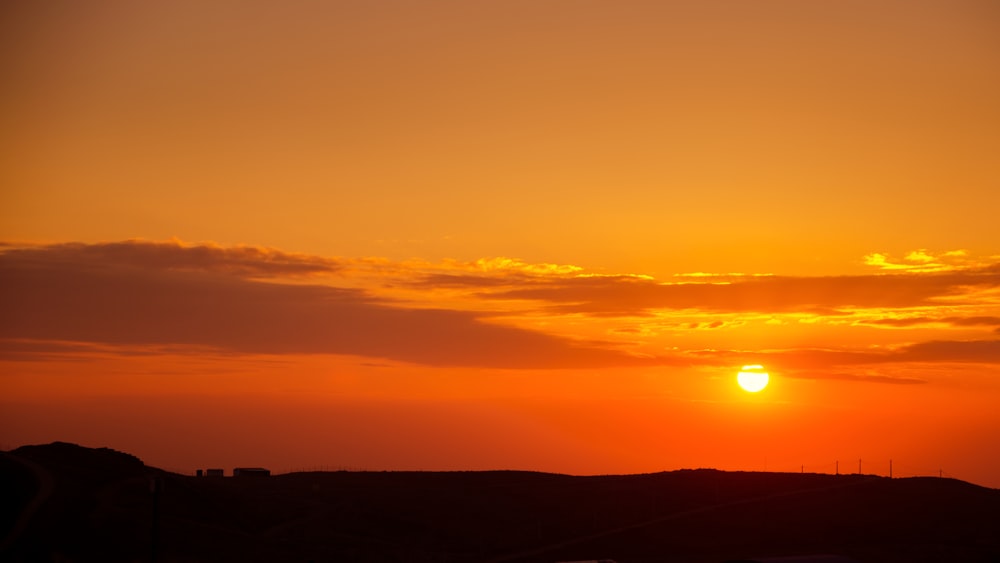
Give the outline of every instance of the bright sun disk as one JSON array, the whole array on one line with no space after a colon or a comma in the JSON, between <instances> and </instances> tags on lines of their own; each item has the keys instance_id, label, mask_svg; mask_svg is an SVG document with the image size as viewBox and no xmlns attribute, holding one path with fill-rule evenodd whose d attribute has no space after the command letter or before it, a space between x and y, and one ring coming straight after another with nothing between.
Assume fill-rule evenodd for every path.
<instances>
[{"instance_id":1,"label":"bright sun disk","mask_svg":"<svg viewBox=\"0 0 1000 563\"><path fill-rule=\"evenodd\" d=\"M760 391L768 385L769 379L769 375L761 365L745 365L738 374L737 379L738 384L746 391L755 393Z\"/></svg>"}]
</instances>

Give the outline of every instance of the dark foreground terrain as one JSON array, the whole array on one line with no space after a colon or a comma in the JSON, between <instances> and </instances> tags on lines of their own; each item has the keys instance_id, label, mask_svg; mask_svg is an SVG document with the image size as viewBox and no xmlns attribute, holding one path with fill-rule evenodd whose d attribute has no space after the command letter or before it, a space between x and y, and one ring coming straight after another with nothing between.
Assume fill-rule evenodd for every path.
<instances>
[{"instance_id":1,"label":"dark foreground terrain","mask_svg":"<svg viewBox=\"0 0 1000 563\"><path fill-rule=\"evenodd\" d=\"M690 470L644 475L584 477L524 472L335 472L290 474L270 477L189 477L145 466L138 458L115 451L59 443L19 448L0 457L0 561L321 562L385 561L412 562L562 561L612 559L618 562L717 562L752 557L833 553L865 562L1000 562L1000 491L953 480L932 478L889 479L871 476L718 472L713 470ZM152 480L162 488L158 497L151 492Z\"/></svg>"}]
</instances>

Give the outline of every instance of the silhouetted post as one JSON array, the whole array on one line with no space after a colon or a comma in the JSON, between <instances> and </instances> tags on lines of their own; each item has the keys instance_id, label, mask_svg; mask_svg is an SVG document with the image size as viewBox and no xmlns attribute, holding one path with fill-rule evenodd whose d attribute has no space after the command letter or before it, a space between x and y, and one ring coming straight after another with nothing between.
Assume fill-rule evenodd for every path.
<instances>
[{"instance_id":1,"label":"silhouetted post","mask_svg":"<svg viewBox=\"0 0 1000 563\"><path fill-rule=\"evenodd\" d=\"M942 478L943 474L942 468L941 470L939 467L939 478Z\"/></svg>"},{"instance_id":2,"label":"silhouetted post","mask_svg":"<svg viewBox=\"0 0 1000 563\"><path fill-rule=\"evenodd\" d=\"M153 498L151 534L151 563L156 563L157 557L158 530L159 510L159 499L163 484L162 480L158 477L153 477L150 481L150 489Z\"/></svg>"},{"instance_id":3,"label":"silhouetted post","mask_svg":"<svg viewBox=\"0 0 1000 563\"><path fill-rule=\"evenodd\" d=\"M800 473L803 474L804 474L804 465L801 465L800 468Z\"/></svg>"},{"instance_id":4,"label":"silhouetted post","mask_svg":"<svg viewBox=\"0 0 1000 563\"><path fill-rule=\"evenodd\" d=\"M839 460L835 462L835 475L839 475Z\"/></svg>"}]
</instances>

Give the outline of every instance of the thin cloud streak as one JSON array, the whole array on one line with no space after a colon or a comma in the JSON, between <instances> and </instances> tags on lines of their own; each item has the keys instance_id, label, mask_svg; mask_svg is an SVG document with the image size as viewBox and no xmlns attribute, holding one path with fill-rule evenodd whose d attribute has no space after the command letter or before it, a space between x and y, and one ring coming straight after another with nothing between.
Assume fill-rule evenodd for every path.
<instances>
[{"instance_id":1,"label":"thin cloud streak","mask_svg":"<svg viewBox=\"0 0 1000 563\"><path fill-rule=\"evenodd\" d=\"M913 363L1000 364L1000 340L945 341L939 340L916 343L895 348L879 349L806 349L755 351L751 352L724 350L705 350L688 352L692 357L708 365L732 365L739 362L754 362L773 367L796 370L810 370L893 363Z\"/></svg>"},{"instance_id":2,"label":"thin cloud streak","mask_svg":"<svg viewBox=\"0 0 1000 563\"><path fill-rule=\"evenodd\" d=\"M1000 340L938 340L885 346L877 349L809 348L746 351L681 349L669 345L632 354L627 330L608 330L616 343L593 337L581 340L504 324L521 314L508 307L502 313L488 306L540 301L550 318L639 316L667 310L737 313L743 312L848 314L842 308L872 307L880 310L932 305L938 300L975 302L978 292L1000 286L999 265L950 272L830 277L737 277L727 282L664 284L643 276L589 276L572 266L532 265L509 259L464 263L396 263L379 259L324 258L258 248L129 241L114 243L0 247L0 305L5 314L0 323L0 352L5 358L27 360L86 353L81 343L127 348L211 351L242 354L338 354L435 366L463 366L487 368L594 368L618 366L725 366L750 362L799 371L893 363L1000 363ZM993 326L998 316L940 316L934 320L957 326ZM717 319L685 325L690 330L731 326ZM906 326L906 320L878 319L864 323ZM402 286L408 294L404 301L395 290ZM915 324L935 317L911 317Z\"/></svg>"},{"instance_id":3,"label":"thin cloud streak","mask_svg":"<svg viewBox=\"0 0 1000 563\"><path fill-rule=\"evenodd\" d=\"M785 376L797 379L822 380L835 380L866 383L878 383L898 385L917 385L928 384L927 380L913 377L882 375L880 374L856 374L840 372L806 371L808 372L789 371Z\"/></svg>"},{"instance_id":4,"label":"thin cloud streak","mask_svg":"<svg viewBox=\"0 0 1000 563\"><path fill-rule=\"evenodd\" d=\"M5 262L23 265L59 263L81 267L127 266L149 270L183 270L213 272L249 277L277 276L290 277L336 272L344 266L337 260L301 254L289 253L269 248L250 246L224 247L212 244L186 245L179 241L161 242L132 240L97 244L67 243L42 246L16 246L2 252Z\"/></svg>"},{"instance_id":5,"label":"thin cloud streak","mask_svg":"<svg viewBox=\"0 0 1000 563\"><path fill-rule=\"evenodd\" d=\"M505 368L578 368L649 364L649 360L625 354L600 343L577 341L482 321L476 313L439 309L406 309L372 296L359 289L260 281L245 276L290 268L296 274L317 269L311 261L273 261L271 256L237 250L235 259L221 251L140 243L123 243L121 247L92 249L84 245L57 245L50 254L43 248L0 254L0 302L5 313L0 329L0 338L92 342L119 345L186 345L214 347L224 351L275 354L346 354L429 365ZM110 260L95 260L95 256L111 256Z\"/></svg>"},{"instance_id":6,"label":"thin cloud streak","mask_svg":"<svg viewBox=\"0 0 1000 563\"><path fill-rule=\"evenodd\" d=\"M1000 317L990 316L977 316L961 317L957 316L939 317L917 316L915 317L887 318L865 320L859 321L859 324L864 324L880 326L903 327L919 326L941 324L959 327L976 327L980 326L989 327L1000 327Z\"/></svg>"},{"instance_id":7,"label":"thin cloud streak","mask_svg":"<svg viewBox=\"0 0 1000 563\"><path fill-rule=\"evenodd\" d=\"M833 276L812 278L775 276L722 283L696 283L666 284L644 279L625 277L578 278L558 280L541 286L521 288L487 294L492 298L542 301L556 311L598 315L643 316L658 310L674 310L697 309L713 312L746 312L775 313L804 312L824 314L844 314L840 309L855 308L899 308L932 305L940 299L975 302L974 290L1000 287L1000 273L994 268L982 268L960 272L855 276Z\"/></svg>"}]
</instances>

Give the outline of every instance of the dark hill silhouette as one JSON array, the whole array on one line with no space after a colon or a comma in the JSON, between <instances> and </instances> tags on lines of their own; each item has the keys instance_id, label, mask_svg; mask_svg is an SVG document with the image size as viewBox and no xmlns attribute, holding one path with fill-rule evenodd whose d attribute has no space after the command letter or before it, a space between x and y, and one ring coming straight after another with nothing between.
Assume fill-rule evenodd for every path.
<instances>
[{"instance_id":1,"label":"dark hill silhouette","mask_svg":"<svg viewBox=\"0 0 1000 563\"><path fill-rule=\"evenodd\" d=\"M19 448L0 457L0 539L0 561L148 561L153 558L151 479L160 483L157 561L254 561L544 562L609 559L619 562L718 562L783 556L834 554L865 562L1000 562L1000 492L951 479L926 478L888 479L875 476L722 472L713 470L688 470L642 475L585 477L514 471L456 472L352 472L298 473L258 478L200 478L173 474L143 465L137 458L118 452L59 443Z\"/></svg>"}]
</instances>

